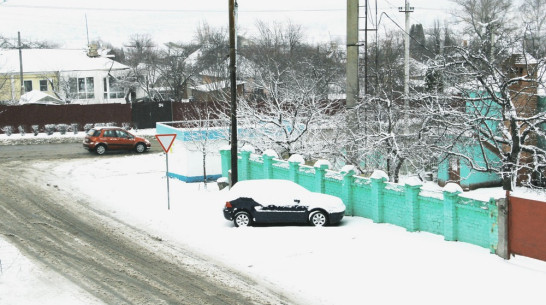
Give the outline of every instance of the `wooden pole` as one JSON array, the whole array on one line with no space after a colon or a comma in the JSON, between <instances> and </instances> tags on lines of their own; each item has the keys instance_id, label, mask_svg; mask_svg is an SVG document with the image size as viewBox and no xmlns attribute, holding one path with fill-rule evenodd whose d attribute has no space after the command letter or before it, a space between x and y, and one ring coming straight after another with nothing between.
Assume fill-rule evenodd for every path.
<instances>
[{"instance_id":1,"label":"wooden pole","mask_svg":"<svg viewBox=\"0 0 546 305\"><path fill-rule=\"evenodd\" d=\"M238 178L238 169L237 164L238 158L237 153L238 149L237 144L237 97L236 70L236 24L235 24L237 4L235 0L229 0L229 30L230 52L230 71L231 93L230 95L231 99L231 167L231 185L237 184Z\"/></svg>"}]
</instances>

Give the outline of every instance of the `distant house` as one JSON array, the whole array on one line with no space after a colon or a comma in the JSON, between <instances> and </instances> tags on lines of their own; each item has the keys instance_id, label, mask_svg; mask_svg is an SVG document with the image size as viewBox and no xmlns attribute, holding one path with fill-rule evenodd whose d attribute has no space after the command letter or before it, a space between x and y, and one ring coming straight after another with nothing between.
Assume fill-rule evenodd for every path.
<instances>
[{"instance_id":1,"label":"distant house","mask_svg":"<svg viewBox=\"0 0 546 305\"><path fill-rule=\"evenodd\" d=\"M82 104L113 103L125 103L126 89L122 87L118 78L128 74L129 67L100 54L96 49L85 50L79 49L22 49L23 85L20 81L20 66L19 49L0 49L0 101L19 101L22 94L34 91L39 91L69 103ZM23 86L23 93L21 93L21 86Z\"/></svg>"},{"instance_id":2,"label":"distant house","mask_svg":"<svg viewBox=\"0 0 546 305\"><path fill-rule=\"evenodd\" d=\"M502 184L502 178L497 174L492 172L486 173L474 171L469 165L457 157L453 157L440 164L438 170L438 181L440 185L444 185L450 182L458 183L464 189L474 189L482 187L499 186ZM513 100L518 113L530 117L546 111L546 96L543 91L537 90L537 86L528 81L522 80L511 85L510 89L514 92L520 93ZM516 78L530 74L537 80L537 60L528 55L514 54L505 62L504 70L510 71L510 78ZM481 166L485 165L483 156L486 155L489 162L498 162L500 159L493 150L487 149L483 152L477 144L474 146L458 147L459 150L468 156L473 156L474 162ZM546 149L546 140L541 137L531 136L525 144L538 147L542 149ZM532 173L534 183L546 183L546 172ZM531 173L527 173L524 169L518 172L518 183L525 181ZM529 155L522 151L520 162L523 163L533 162ZM496 131L497 127L495 122L486 122L491 130ZM471 97L476 98L485 94L475 92L470 94ZM500 109L490 108L485 107L492 112L499 111L498 115L500 118ZM467 111L473 111L477 110L473 106L467 105ZM542 125L546 128L546 122Z\"/></svg>"}]
</instances>

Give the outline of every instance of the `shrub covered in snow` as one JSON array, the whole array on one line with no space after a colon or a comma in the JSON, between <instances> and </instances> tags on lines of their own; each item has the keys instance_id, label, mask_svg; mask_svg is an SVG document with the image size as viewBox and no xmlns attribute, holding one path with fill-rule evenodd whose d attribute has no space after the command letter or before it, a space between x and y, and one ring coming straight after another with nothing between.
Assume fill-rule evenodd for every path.
<instances>
[{"instance_id":1,"label":"shrub covered in snow","mask_svg":"<svg viewBox=\"0 0 546 305\"><path fill-rule=\"evenodd\" d=\"M55 132L56 126L55 124L46 124L44 127L45 131L47 135L51 135Z\"/></svg>"},{"instance_id":2,"label":"shrub covered in snow","mask_svg":"<svg viewBox=\"0 0 546 305\"><path fill-rule=\"evenodd\" d=\"M19 125L18 128L18 130L21 136L24 136L25 134L25 130L23 126L21 125Z\"/></svg>"},{"instance_id":3,"label":"shrub covered in snow","mask_svg":"<svg viewBox=\"0 0 546 305\"><path fill-rule=\"evenodd\" d=\"M39 125L32 125L31 128L34 135L35 136L37 136L39 133Z\"/></svg>"},{"instance_id":4,"label":"shrub covered in snow","mask_svg":"<svg viewBox=\"0 0 546 305\"><path fill-rule=\"evenodd\" d=\"M67 131L69 128L67 124L59 124L56 126L56 130L62 135L65 135Z\"/></svg>"},{"instance_id":5,"label":"shrub covered in snow","mask_svg":"<svg viewBox=\"0 0 546 305\"><path fill-rule=\"evenodd\" d=\"M93 124L89 123L88 123L84 125L84 132L86 133L91 129L93 128Z\"/></svg>"},{"instance_id":6,"label":"shrub covered in snow","mask_svg":"<svg viewBox=\"0 0 546 305\"><path fill-rule=\"evenodd\" d=\"M70 127L70 130L76 135L78 132L79 124L77 123L72 123Z\"/></svg>"},{"instance_id":7,"label":"shrub covered in snow","mask_svg":"<svg viewBox=\"0 0 546 305\"><path fill-rule=\"evenodd\" d=\"M2 130L7 136L11 136L13 130L11 125L10 127L9 125L4 127L3 126Z\"/></svg>"}]
</instances>

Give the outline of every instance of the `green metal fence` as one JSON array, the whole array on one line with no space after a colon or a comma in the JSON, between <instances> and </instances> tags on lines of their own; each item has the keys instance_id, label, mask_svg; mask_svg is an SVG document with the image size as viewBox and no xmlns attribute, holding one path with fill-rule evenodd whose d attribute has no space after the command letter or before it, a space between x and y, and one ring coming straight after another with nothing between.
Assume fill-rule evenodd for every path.
<instances>
[{"instance_id":1,"label":"green metal fence","mask_svg":"<svg viewBox=\"0 0 546 305\"><path fill-rule=\"evenodd\" d=\"M282 160L266 155L255 155L248 151L239 152L238 164L238 181L260 179L281 179L293 181L312 191L333 195L341 198L346 206L346 215L363 217L371 219L377 223L388 223L403 227L412 232L423 231L443 235L445 240L452 241L462 241L490 249L491 253L496 253L498 241L498 233L497 229L498 217L497 203L492 199L487 202L461 197L459 192L428 193L422 190L422 185L401 185L387 182L385 178L366 178L355 176L354 171L338 172L329 170L327 165L322 165L315 167ZM221 150L223 177L228 177L230 166L230 150Z\"/></svg>"}]
</instances>

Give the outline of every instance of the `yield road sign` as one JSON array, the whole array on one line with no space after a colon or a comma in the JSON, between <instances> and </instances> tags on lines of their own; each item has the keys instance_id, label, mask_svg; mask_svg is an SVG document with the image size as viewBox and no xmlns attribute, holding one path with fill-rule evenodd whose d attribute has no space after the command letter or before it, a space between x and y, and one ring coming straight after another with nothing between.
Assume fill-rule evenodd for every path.
<instances>
[{"instance_id":1,"label":"yield road sign","mask_svg":"<svg viewBox=\"0 0 546 305\"><path fill-rule=\"evenodd\" d=\"M169 151L177 135L175 134L158 134L154 136L156 137L156 138L162 147L166 154Z\"/></svg>"}]
</instances>

